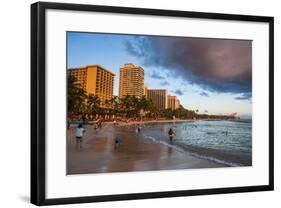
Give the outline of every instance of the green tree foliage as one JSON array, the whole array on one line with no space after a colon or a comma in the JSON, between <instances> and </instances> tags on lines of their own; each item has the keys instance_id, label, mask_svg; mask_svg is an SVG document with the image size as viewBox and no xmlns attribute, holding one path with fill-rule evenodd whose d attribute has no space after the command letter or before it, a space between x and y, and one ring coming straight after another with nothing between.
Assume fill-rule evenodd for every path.
<instances>
[{"instance_id":1,"label":"green tree foliage","mask_svg":"<svg viewBox=\"0 0 281 208\"><path fill-rule=\"evenodd\" d=\"M69 74L68 76L67 85L67 95L68 93L67 102L68 112L73 113L82 113L85 109L85 100L87 96L86 93L79 84L78 84L73 76Z\"/></svg>"},{"instance_id":2,"label":"green tree foliage","mask_svg":"<svg viewBox=\"0 0 281 208\"><path fill-rule=\"evenodd\" d=\"M68 112L71 114L77 114L82 115L83 118L90 116L110 114L111 115L117 115L122 117L133 118L141 117L152 118L157 119L158 117L171 119L175 116L177 118L184 119L201 118L207 118L209 115L199 115L194 111L188 110L181 106L175 110L170 109L160 110L153 104L152 100L148 99L144 96L140 98L133 96L128 95L120 99L118 96L114 96L110 99L105 102L103 107L101 107L101 102L98 96L91 94L87 95L83 88L78 84L73 76L69 74L68 77L67 88L68 98L67 102Z\"/></svg>"},{"instance_id":3,"label":"green tree foliage","mask_svg":"<svg viewBox=\"0 0 281 208\"><path fill-rule=\"evenodd\" d=\"M99 113L100 107L99 108L100 104L100 100L98 96L91 94L89 94L86 99L87 113L91 115L95 115Z\"/></svg>"}]
</instances>

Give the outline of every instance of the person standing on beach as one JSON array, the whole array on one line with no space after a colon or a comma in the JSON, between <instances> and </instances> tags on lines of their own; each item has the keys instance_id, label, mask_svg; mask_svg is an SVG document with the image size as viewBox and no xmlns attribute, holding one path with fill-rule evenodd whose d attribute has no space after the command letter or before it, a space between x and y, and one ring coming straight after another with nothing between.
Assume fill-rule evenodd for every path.
<instances>
[{"instance_id":1,"label":"person standing on beach","mask_svg":"<svg viewBox=\"0 0 281 208\"><path fill-rule=\"evenodd\" d=\"M137 133L140 133L141 129L139 125L136 130Z\"/></svg>"},{"instance_id":2,"label":"person standing on beach","mask_svg":"<svg viewBox=\"0 0 281 208\"><path fill-rule=\"evenodd\" d=\"M96 133L98 129L98 124L96 124L98 123L94 124L94 129Z\"/></svg>"},{"instance_id":3,"label":"person standing on beach","mask_svg":"<svg viewBox=\"0 0 281 208\"><path fill-rule=\"evenodd\" d=\"M115 147L114 145L115 149L121 144L121 141L119 137L117 135L115 138L114 144L115 142Z\"/></svg>"},{"instance_id":4,"label":"person standing on beach","mask_svg":"<svg viewBox=\"0 0 281 208\"><path fill-rule=\"evenodd\" d=\"M77 150L81 150L82 148L82 143L83 135L85 130L82 125L83 124L79 124L77 128L76 129L76 134L75 132L76 140L76 148Z\"/></svg>"},{"instance_id":5,"label":"person standing on beach","mask_svg":"<svg viewBox=\"0 0 281 208\"><path fill-rule=\"evenodd\" d=\"M98 126L101 130L102 126L102 120L100 120L99 124L98 122Z\"/></svg>"}]
</instances>

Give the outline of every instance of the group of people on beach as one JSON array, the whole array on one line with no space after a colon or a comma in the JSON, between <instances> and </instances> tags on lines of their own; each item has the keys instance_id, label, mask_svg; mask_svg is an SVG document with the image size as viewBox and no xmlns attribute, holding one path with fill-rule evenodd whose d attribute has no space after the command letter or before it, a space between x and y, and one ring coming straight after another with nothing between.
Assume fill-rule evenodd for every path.
<instances>
[{"instance_id":1,"label":"group of people on beach","mask_svg":"<svg viewBox=\"0 0 281 208\"><path fill-rule=\"evenodd\" d=\"M82 143L83 137L85 130L82 124L79 124L76 129L75 135L76 137L76 148L77 150L81 150L82 148ZM168 137L170 141L173 141L176 135L175 130L172 128L170 128L168 132ZM114 147L115 149L120 146L121 142L121 140L119 136L117 135L114 140ZM102 122L99 122L94 125L94 130L97 131L99 127L101 130L102 126ZM138 125L136 129L136 132L138 135L141 131L141 127Z\"/></svg>"},{"instance_id":2,"label":"group of people on beach","mask_svg":"<svg viewBox=\"0 0 281 208\"><path fill-rule=\"evenodd\" d=\"M82 143L83 137L85 130L86 129L84 129L82 124L79 124L76 129L75 135L76 137L76 149L78 150L82 150ZM115 146L113 147L117 148L121 143L121 138L120 140L119 136L116 136L114 142ZM101 130L102 126L102 122L100 122L94 125L94 130L97 131L99 127ZM140 127L139 130L140 132Z\"/></svg>"}]
</instances>

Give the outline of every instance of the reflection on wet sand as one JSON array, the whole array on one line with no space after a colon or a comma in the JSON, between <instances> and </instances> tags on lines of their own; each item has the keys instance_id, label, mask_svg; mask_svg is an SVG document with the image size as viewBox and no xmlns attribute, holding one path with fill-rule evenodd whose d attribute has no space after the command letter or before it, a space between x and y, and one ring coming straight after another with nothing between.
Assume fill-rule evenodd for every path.
<instances>
[{"instance_id":1,"label":"reflection on wet sand","mask_svg":"<svg viewBox=\"0 0 281 208\"><path fill-rule=\"evenodd\" d=\"M101 173L118 172L143 171L166 170L196 168L204 168L221 167L222 165L206 160L197 158L185 152L181 152L171 147L161 144L159 144L142 137L142 135L136 133L134 128L125 128L121 126L113 126L113 124L108 123L96 132L92 126L84 126L86 131L83 140L83 147L81 151L77 151L75 147L75 126L72 126L67 133L67 174ZM120 139L120 145L115 148L114 140L117 135Z\"/></svg>"}]
</instances>

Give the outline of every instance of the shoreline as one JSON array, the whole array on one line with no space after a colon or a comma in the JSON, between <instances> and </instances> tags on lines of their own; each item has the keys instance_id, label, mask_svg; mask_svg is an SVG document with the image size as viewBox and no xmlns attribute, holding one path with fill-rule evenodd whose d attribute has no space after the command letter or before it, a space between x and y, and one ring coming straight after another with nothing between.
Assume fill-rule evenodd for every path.
<instances>
[{"instance_id":1,"label":"shoreline","mask_svg":"<svg viewBox=\"0 0 281 208\"><path fill-rule=\"evenodd\" d=\"M210 160L197 157L187 152L181 152L176 149L163 144L154 142L135 133L133 129L122 128L122 125L115 126L111 123L104 123L103 128L95 132L94 128L90 125L85 126L86 131L83 140L83 148L81 151L77 151L75 147L75 128L71 127L67 132L67 174L105 173L120 172L151 171L166 170L189 169L209 168L228 167L227 165L221 164ZM117 135L121 138L121 143L119 147L115 149L114 146L114 139Z\"/></svg>"},{"instance_id":2,"label":"shoreline","mask_svg":"<svg viewBox=\"0 0 281 208\"><path fill-rule=\"evenodd\" d=\"M186 122L203 121L223 121L223 119L164 119L162 120L151 120L135 121L131 121L127 122L121 121L116 122L116 126L122 126L139 125L150 124L167 123L175 123ZM109 122L105 122L103 123L113 124L115 123L111 121Z\"/></svg>"},{"instance_id":3,"label":"shoreline","mask_svg":"<svg viewBox=\"0 0 281 208\"><path fill-rule=\"evenodd\" d=\"M120 126L139 125L159 123L176 123L185 122L204 121L239 121L239 119L212 119L209 118L205 119L168 119L150 120L146 120L138 121L140 120L134 121L116 121L116 125L119 126ZM86 125L92 125L98 123L98 121L85 121L87 122L79 121L73 121L68 124L73 125L81 124ZM114 124L114 121L104 121L101 123L108 124ZM243 122L242 120L241 122Z\"/></svg>"}]
</instances>

